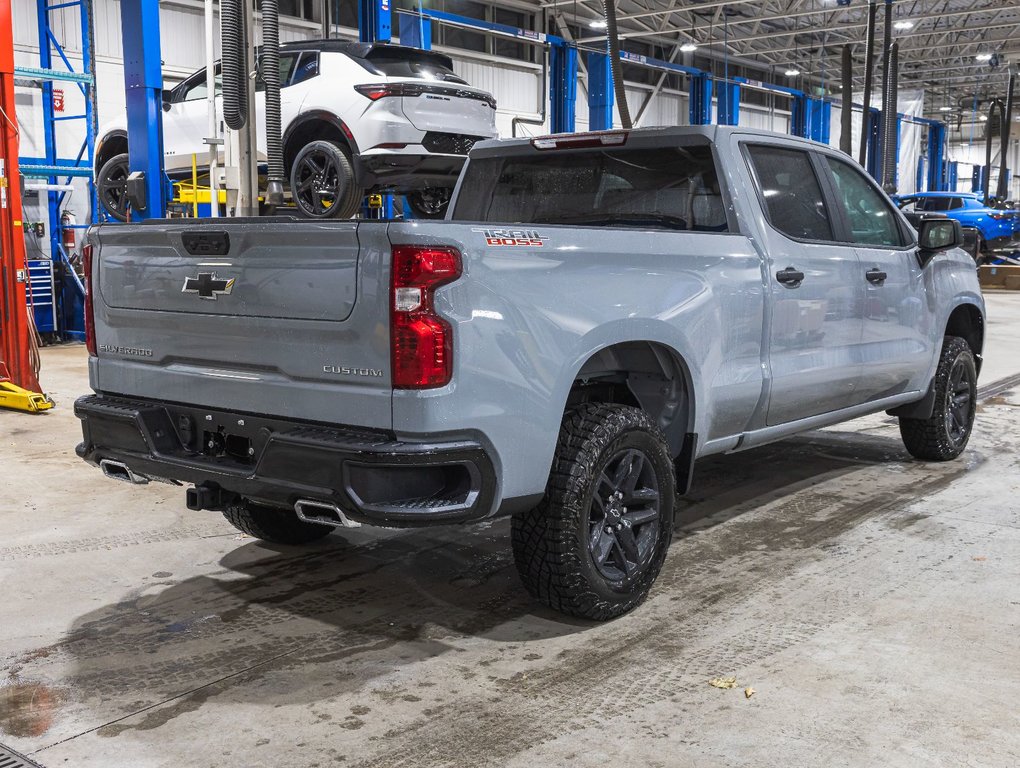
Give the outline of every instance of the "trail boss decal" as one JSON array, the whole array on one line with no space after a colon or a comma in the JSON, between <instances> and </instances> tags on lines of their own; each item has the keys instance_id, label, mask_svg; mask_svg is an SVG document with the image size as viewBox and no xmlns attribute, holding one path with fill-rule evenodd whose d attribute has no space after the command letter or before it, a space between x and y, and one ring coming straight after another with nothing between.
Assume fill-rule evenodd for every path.
<instances>
[{"instance_id":1,"label":"trail boss decal","mask_svg":"<svg viewBox=\"0 0 1020 768\"><path fill-rule=\"evenodd\" d=\"M504 229L493 229L475 228L471 231L482 233L486 240L486 245L492 247L543 247L545 240L550 239L534 230Z\"/></svg>"}]
</instances>

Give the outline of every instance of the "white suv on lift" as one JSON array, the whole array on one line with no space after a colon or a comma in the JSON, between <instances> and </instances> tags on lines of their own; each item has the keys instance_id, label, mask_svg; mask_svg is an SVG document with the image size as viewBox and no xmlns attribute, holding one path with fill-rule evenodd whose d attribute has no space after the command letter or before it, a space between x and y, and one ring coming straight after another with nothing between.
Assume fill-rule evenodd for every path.
<instances>
[{"instance_id":1,"label":"white suv on lift","mask_svg":"<svg viewBox=\"0 0 1020 768\"><path fill-rule=\"evenodd\" d=\"M365 193L392 192L405 195L417 216L432 218L444 215L449 196L470 148L480 139L495 137L495 99L488 92L472 87L454 73L451 58L435 52L401 46L329 40L316 40L282 44L280 55L281 106L284 155L293 203L302 215L312 218L348 218L356 212ZM165 94L163 121L164 169L171 178L190 178L193 154L203 166L209 148L202 142L207 133L206 73L203 68ZM105 128L95 148L96 187L104 214L123 222L129 214L125 190L128 168L126 116ZM260 164L266 161L264 88L258 86L255 110ZM217 92L217 112L222 113L222 98Z\"/></svg>"}]
</instances>

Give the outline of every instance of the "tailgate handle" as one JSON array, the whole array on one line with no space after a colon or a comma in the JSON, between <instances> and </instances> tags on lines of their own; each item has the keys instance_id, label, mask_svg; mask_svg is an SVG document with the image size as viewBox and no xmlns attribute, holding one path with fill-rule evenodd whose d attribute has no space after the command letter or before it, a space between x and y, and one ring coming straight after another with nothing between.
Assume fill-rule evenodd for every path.
<instances>
[{"instance_id":1,"label":"tailgate handle","mask_svg":"<svg viewBox=\"0 0 1020 768\"><path fill-rule=\"evenodd\" d=\"M191 255L197 256L216 255L227 255L230 245L228 233L220 231L207 231L205 232L185 232L181 235L185 250Z\"/></svg>"}]
</instances>

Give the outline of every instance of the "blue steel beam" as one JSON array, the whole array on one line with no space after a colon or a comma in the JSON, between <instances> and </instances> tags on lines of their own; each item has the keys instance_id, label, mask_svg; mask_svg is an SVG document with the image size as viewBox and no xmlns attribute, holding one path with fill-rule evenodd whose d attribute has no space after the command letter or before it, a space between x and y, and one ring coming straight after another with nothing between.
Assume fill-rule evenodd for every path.
<instances>
[{"instance_id":1,"label":"blue steel beam","mask_svg":"<svg viewBox=\"0 0 1020 768\"><path fill-rule=\"evenodd\" d=\"M722 125L739 125L740 84L732 81L718 80L717 85L717 124Z\"/></svg>"},{"instance_id":2,"label":"blue steel beam","mask_svg":"<svg viewBox=\"0 0 1020 768\"><path fill-rule=\"evenodd\" d=\"M574 45L556 45L550 46L550 79L549 88L550 110L550 125L551 133L569 133L575 131L575 113L578 72L578 50Z\"/></svg>"},{"instance_id":3,"label":"blue steel beam","mask_svg":"<svg viewBox=\"0 0 1020 768\"><path fill-rule=\"evenodd\" d=\"M691 125L706 125L712 122L712 98L713 82L708 73L700 72L690 78L689 107L689 121Z\"/></svg>"},{"instance_id":4,"label":"blue steel beam","mask_svg":"<svg viewBox=\"0 0 1020 768\"><path fill-rule=\"evenodd\" d=\"M359 0L358 9L359 41L364 42L389 42L392 36L391 25L391 9L390 0Z\"/></svg>"},{"instance_id":5,"label":"blue steel beam","mask_svg":"<svg viewBox=\"0 0 1020 768\"><path fill-rule=\"evenodd\" d=\"M612 128L615 96L612 77L611 60L606 53L590 51L587 54L589 125L590 130L607 130Z\"/></svg>"},{"instance_id":6,"label":"blue steel beam","mask_svg":"<svg viewBox=\"0 0 1020 768\"><path fill-rule=\"evenodd\" d=\"M534 31L508 25L484 21L461 15L423 8L410 11L398 10L397 14L415 17L421 16L427 19L433 19L448 25L488 32L504 36L540 44L562 45L568 43L566 39L558 36Z\"/></svg>"},{"instance_id":7,"label":"blue steel beam","mask_svg":"<svg viewBox=\"0 0 1020 768\"><path fill-rule=\"evenodd\" d=\"M163 177L162 87L159 11L159 0L121 0L121 12L130 171L144 173L145 205L132 210L132 218L144 219L165 217L166 189Z\"/></svg>"},{"instance_id":8,"label":"blue steel beam","mask_svg":"<svg viewBox=\"0 0 1020 768\"><path fill-rule=\"evenodd\" d=\"M945 152L946 146L946 127L942 122L931 121L928 125L927 154L928 158L927 179L927 191L947 191L946 162Z\"/></svg>"}]
</instances>

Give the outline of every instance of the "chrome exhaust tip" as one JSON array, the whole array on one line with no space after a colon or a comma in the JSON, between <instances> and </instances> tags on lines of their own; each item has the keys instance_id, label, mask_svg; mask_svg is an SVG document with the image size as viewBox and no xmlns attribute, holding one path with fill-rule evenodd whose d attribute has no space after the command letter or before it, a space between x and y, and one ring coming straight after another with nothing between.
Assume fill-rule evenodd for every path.
<instances>
[{"instance_id":1,"label":"chrome exhaust tip","mask_svg":"<svg viewBox=\"0 0 1020 768\"><path fill-rule=\"evenodd\" d=\"M141 485L148 484L150 480L147 476L135 474L125 463L108 459L104 459L99 462L99 466L105 475L109 478L137 485Z\"/></svg>"},{"instance_id":2,"label":"chrome exhaust tip","mask_svg":"<svg viewBox=\"0 0 1020 768\"><path fill-rule=\"evenodd\" d=\"M299 519L309 523L329 525L334 527L353 528L361 527L361 523L350 519L338 506L325 502L303 499L295 503L295 511Z\"/></svg>"}]
</instances>

